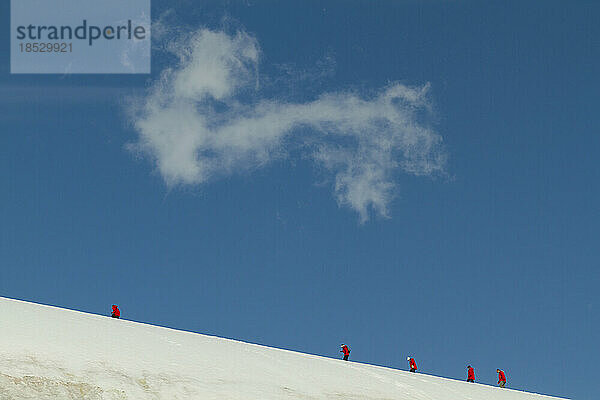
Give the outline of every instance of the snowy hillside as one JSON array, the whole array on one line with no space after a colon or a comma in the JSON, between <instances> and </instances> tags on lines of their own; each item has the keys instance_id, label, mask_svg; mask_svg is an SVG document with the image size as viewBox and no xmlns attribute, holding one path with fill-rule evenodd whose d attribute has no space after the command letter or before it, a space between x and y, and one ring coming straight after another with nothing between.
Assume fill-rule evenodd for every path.
<instances>
[{"instance_id":1,"label":"snowy hillside","mask_svg":"<svg viewBox=\"0 0 600 400\"><path fill-rule=\"evenodd\" d=\"M220 399L326 399L351 400L355 399L436 400L513 400L553 399L550 397L458 381L298 353L121 320L19 301L0 298L0 400L35 399L200 399L205 400Z\"/></svg>"}]
</instances>

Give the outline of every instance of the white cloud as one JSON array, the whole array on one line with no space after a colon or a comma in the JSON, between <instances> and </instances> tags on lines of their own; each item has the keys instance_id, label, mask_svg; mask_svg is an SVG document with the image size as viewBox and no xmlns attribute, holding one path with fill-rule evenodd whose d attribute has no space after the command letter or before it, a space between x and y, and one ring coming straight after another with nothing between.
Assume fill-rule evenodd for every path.
<instances>
[{"instance_id":1,"label":"white cloud","mask_svg":"<svg viewBox=\"0 0 600 400\"><path fill-rule=\"evenodd\" d=\"M150 156L168 185L194 185L246 170L263 166L275 159L288 156L291 150L301 147L307 157L333 175L335 195L339 204L357 211L362 222L368 220L370 208L380 216L387 216L389 204L395 194L399 172L421 175L430 175L443 170L445 161L441 136L420 122L420 115L428 111L427 86L411 88L396 82L369 95L354 91L325 93L308 102L296 103L275 98L263 98L258 87L258 67L260 59L260 48L255 38L244 32L233 34L202 29L190 37L172 42L168 48L178 59L177 66L165 69L132 114L138 140L132 147Z\"/></svg>"}]
</instances>

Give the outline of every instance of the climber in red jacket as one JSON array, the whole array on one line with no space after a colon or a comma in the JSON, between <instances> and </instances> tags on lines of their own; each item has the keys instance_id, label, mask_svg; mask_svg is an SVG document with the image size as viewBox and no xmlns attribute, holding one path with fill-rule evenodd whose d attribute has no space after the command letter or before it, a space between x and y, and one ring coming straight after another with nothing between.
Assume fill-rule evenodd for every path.
<instances>
[{"instance_id":1,"label":"climber in red jacket","mask_svg":"<svg viewBox=\"0 0 600 400\"><path fill-rule=\"evenodd\" d=\"M415 362L414 358L413 358L409 356L408 358L407 356L407 360L409 363L410 368L410 372L416 372L417 368L416 362Z\"/></svg>"},{"instance_id":2,"label":"climber in red jacket","mask_svg":"<svg viewBox=\"0 0 600 400\"><path fill-rule=\"evenodd\" d=\"M498 383L499 387L500 387L504 388L506 383L506 379L505 375L503 371L499 369L497 369L497 371L499 379Z\"/></svg>"},{"instance_id":3,"label":"climber in red jacket","mask_svg":"<svg viewBox=\"0 0 600 400\"><path fill-rule=\"evenodd\" d=\"M472 366L468 365L468 373L467 382L471 382L472 384L475 380L475 377L474 370Z\"/></svg>"},{"instance_id":4,"label":"climber in red jacket","mask_svg":"<svg viewBox=\"0 0 600 400\"><path fill-rule=\"evenodd\" d=\"M120 311L117 305L112 305L112 312L111 317L114 318L120 318Z\"/></svg>"},{"instance_id":5,"label":"climber in red jacket","mask_svg":"<svg viewBox=\"0 0 600 400\"><path fill-rule=\"evenodd\" d=\"M344 353L343 354L343 360L347 361L350 353L350 350L346 344L341 344L341 348L340 352Z\"/></svg>"}]
</instances>

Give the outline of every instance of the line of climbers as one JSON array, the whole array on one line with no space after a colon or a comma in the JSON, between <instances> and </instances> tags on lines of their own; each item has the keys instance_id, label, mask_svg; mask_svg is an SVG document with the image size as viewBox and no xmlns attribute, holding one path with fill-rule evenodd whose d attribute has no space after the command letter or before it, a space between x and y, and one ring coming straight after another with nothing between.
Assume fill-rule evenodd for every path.
<instances>
[{"instance_id":1,"label":"line of climbers","mask_svg":"<svg viewBox=\"0 0 600 400\"><path fill-rule=\"evenodd\" d=\"M498 387L504 388L507 382L506 377L504 371L497 369L496 371L498 374ZM467 365L467 382L475 383L475 376L474 369L471 365ZM407 359L409 366L410 372L416 373L417 367L416 362L414 358L408 355ZM343 360L348 361L350 353L350 349L347 345L342 343L340 352L343 353Z\"/></svg>"},{"instance_id":2,"label":"line of climbers","mask_svg":"<svg viewBox=\"0 0 600 400\"><path fill-rule=\"evenodd\" d=\"M473 367L468 364L467 371L467 382L475 382L475 375ZM497 372L499 377L498 385L503 388L506 384L506 379L505 375L503 371L497 368ZM350 349L347 345L342 343L340 352L343 353L343 360L348 361L350 353ZM417 367L415 359L413 357L409 356L407 360L409 364L410 372L416 373ZM117 305L112 305L112 310L111 317L119 319L121 314Z\"/></svg>"}]
</instances>

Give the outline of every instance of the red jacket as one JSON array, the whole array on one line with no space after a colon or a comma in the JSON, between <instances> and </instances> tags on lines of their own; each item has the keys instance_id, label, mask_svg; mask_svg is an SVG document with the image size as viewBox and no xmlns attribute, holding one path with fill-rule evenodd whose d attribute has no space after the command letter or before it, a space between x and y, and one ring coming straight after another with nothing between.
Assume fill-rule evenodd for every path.
<instances>
[{"instance_id":1,"label":"red jacket","mask_svg":"<svg viewBox=\"0 0 600 400\"><path fill-rule=\"evenodd\" d=\"M468 379L476 380L475 379L474 369L471 366L469 369L468 367Z\"/></svg>"},{"instance_id":2,"label":"red jacket","mask_svg":"<svg viewBox=\"0 0 600 400\"><path fill-rule=\"evenodd\" d=\"M345 346L342 346L342 351L344 355L349 355L350 353L350 351L347 345L343 345Z\"/></svg>"},{"instance_id":3,"label":"red jacket","mask_svg":"<svg viewBox=\"0 0 600 400\"><path fill-rule=\"evenodd\" d=\"M415 362L414 358L412 358L409 360L409 364L411 369L415 369L416 371L417 367L416 362Z\"/></svg>"},{"instance_id":4,"label":"red jacket","mask_svg":"<svg viewBox=\"0 0 600 400\"><path fill-rule=\"evenodd\" d=\"M114 305L112 307L112 312L114 316L119 317L120 317L120 309L119 311L118 306Z\"/></svg>"},{"instance_id":5,"label":"red jacket","mask_svg":"<svg viewBox=\"0 0 600 400\"><path fill-rule=\"evenodd\" d=\"M504 372L501 370L500 369L498 373L499 379L498 383L503 382L501 381L506 382L506 378Z\"/></svg>"}]
</instances>

